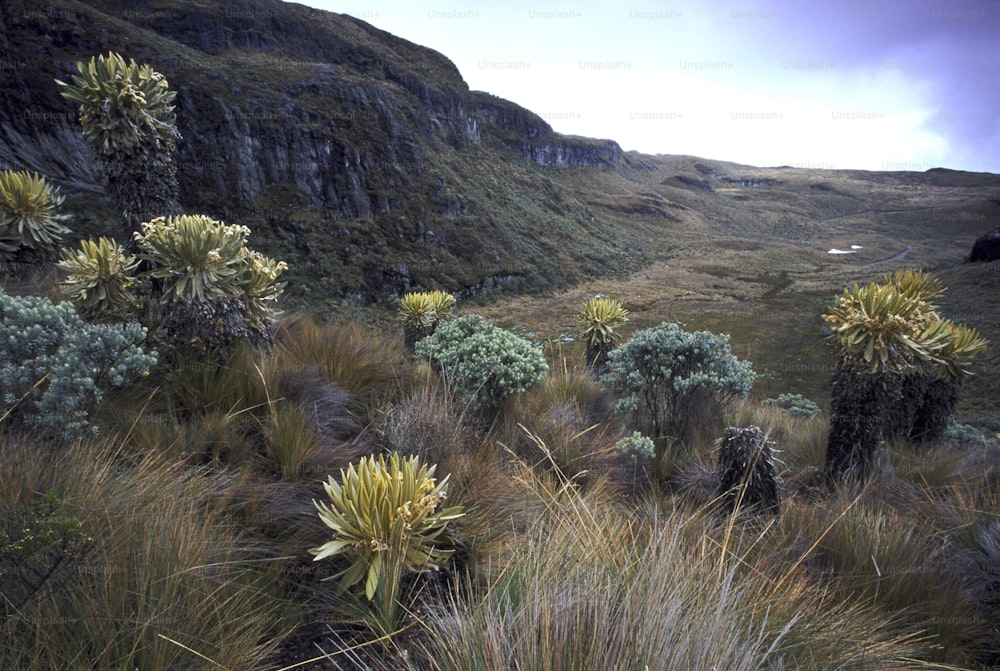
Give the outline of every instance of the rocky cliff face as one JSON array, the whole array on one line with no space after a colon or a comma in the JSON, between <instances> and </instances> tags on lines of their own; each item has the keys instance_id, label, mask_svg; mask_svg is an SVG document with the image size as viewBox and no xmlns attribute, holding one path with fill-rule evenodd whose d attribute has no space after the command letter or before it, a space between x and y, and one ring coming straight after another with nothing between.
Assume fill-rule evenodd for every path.
<instances>
[{"instance_id":1,"label":"rocky cliff face","mask_svg":"<svg viewBox=\"0 0 1000 671\"><path fill-rule=\"evenodd\" d=\"M0 7L0 167L35 170L75 191L102 192L101 173L81 138L75 110L59 96L53 79L69 80L77 61L111 50L156 67L177 91L180 195L185 208L248 221L252 229L284 241L313 260L317 272L337 277L350 294L348 276L365 275L353 292L370 297L378 283L399 291L413 285L444 285L456 291L480 286L493 277L531 274L517 260L517 233L491 234L493 266L474 256L483 248L461 223L471 216L494 216L496 205L477 198L470 186L485 163L523 162L545 167L587 166L612 169L624 160L616 143L561 136L536 115L506 100L470 91L453 64L439 53L400 39L353 18L271 0L204 3L193 0L55 0L43 6L26 0L9 0ZM408 263L386 263L386 256L409 256Z\"/></svg>"},{"instance_id":2,"label":"rocky cliff face","mask_svg":"<svg viewBox=\"0 0 1000 671\"><path fill-rule=\"evenodd\" d=\"M391 210L399 193L414 186L415 178L427 168L427 155L443 144L455 148L480 143L492 133L537 165L613 167L622 157L616 144L560 137L539 117L509 102L470 92L452 63L434 51L405 42L355 19L277 2L212 3L98 0L90 3L56 2L41 9L34 3L13 0L0 9L0 46L5 51L0 76L5 103L0 118L0 161L7 165L36 169L61 182L82 188L101 189L99 174L81 140L73 110L59 98L51 80L71 76L74 61L113 49L157 67L178 91L178 121L184 139L179 148L184 200L201 202L211 190L226 204L252 206L266 185L293 184L317 205L347 217L366 217Z\"/></svg>"}]
</instances>

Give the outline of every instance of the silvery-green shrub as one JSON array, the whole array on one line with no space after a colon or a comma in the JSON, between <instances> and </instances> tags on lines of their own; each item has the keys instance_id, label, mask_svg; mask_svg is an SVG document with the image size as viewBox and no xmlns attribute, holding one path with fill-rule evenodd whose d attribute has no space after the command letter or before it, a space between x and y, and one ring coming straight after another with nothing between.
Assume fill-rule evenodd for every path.
<instances>
[{"instance_id":1,"label":"silvery-green shrub","mask_svg":"<svg viewBox=\"0 0 1000 671\"><path fill-rule=\"evenodd\" d=\"M415 358L428 361L448 376L458 393L485 408L496 408L506 397L525 391L547 376L548 368L542 353L527 340L495 325L491 321L476 315L469 315L439 325L433 334L420 340L415 347Z\"/></svg>"},{"instance_id":2,"label":"silvery-green shrub","mask_svg":"<svg viewBox=\"0 0 1000 671\"><path fill-rule=\"evenodd\" d=\"M622 438L616 442L615 449L627 455L636 455L651 458L655 455L655 445L653 440L643 435L639 431L634 431L631 435Z\"/></svg>"},{"instance_id":3,"label":"silvery-green shrub","mask_svg":"<svg viewBox=\"0 0 1000 671\"><path fill-rule=\"evenodd\" d=\"M141 346L146 334L146 329L136 323L101 325L84 323L70 302L54 304L46 298L9 296L0 290L0 405L0 415L68 438L83 431L96 431L90 422L92 413L108 389L121 387L147 372L156 361L156 354L145 352Z\"/></svg>"},{"instance_id":4,"label":"silvery-green shrub","mask_svg":"<svg viewBox=\"0 0 1000 671\"><path fill-rule=\"evenodd\" d=\"M728 336L703 331L689 332L682 330L678 324L663 322L659 326L638 331L629 340L608 354L608 369L601 379L621 397L616 406L617 412L633 414L639 427L648 435L686 437L690 417L700 404L722 404L738 396L745 396L750 391L755 375L750 363L741 361L731 353Z\"/></svg>"},{"instance_id":5,"label":"silvery-green shrub","mask_svg":"<svg viewBox=\"0 0 1000 671\"><path fill-rule=\"evenodd\" d=\"M784 393L775 398L768 398L763 401L763 405L776 407L786 412L793 417L810 418L819 415L821 411L820 407L814 402L807 398L799 394L789 393Z\"/></svg>"}]
</instances>

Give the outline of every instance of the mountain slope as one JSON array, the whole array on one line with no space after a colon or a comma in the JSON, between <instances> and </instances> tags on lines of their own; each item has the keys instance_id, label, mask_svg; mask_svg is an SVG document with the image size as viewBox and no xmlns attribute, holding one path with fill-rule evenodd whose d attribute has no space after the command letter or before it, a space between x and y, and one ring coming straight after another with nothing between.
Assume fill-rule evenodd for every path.
<instances>
[{"instance_id":1,"label":"mountain slope","mask_svg":"<svg viewBox=\"0 0 1000 671\"><path fill-rule=\"evenodd\" d=\"M353 18L271 0L210 3L197 0L54 0L42 9L28 0L11 0L0 7L0 97L0 165L37 170L82 195L76 202L100 203L101 176L81 138L75 110L59 96L53 79L70 77L75 62L112 49L157 67L178 91L179 169L184 207L249 225L255 245L290 262L290 297L313 303L345 298L365 303L409 288L440 286L467 296L498 285L517 291L555 289L593 276L624 276L656 260L717 256L722 239L748 239L768 250L786 250L760 261L786 273L797 266L851 270L897 255L927 269L961 261L975 237L998 224L1000 176L940 170L917 173L758 168L691 157L624 154L614 141L561 136L533 112L486 93L470 91L453 64L437 52L402 40ZM830 257L829 247L862 245L853 255ZM92 216L79 220L84 234Z\"/></svg>"},{"instance_id":2,"label":"mountain slope","mask_svg":"<svg viewBox=\"0 0 1000 671\"><path fill-rule=\"evenodd\" d=\"M214 3L188 1L134 2L56 0L41 11L29 2L14 0L0 8L0 44L9 56L0 76L4 102L0 123L0 164L37 170L78 191L101 191L100 175L81 139L73 108L59 98L53 79L70 77L74 62L111 49L155 66L178 92L179 168L184 206L245 223L255 232L255 243L285 257L304 257L291 264L305 289L367 301L382 293L438 284L467 295L499 282L534 290L595 273L620 272L643 260L641 237L621 229L604 242L615 222L598 219L581 206L547 184L544 166L612 168L622 162L621 149L613 142L558 136L541 118L505 100L470 91L453 64L438 53L394 37L352 18L274 1ZM559 229L558 244L549 244L538 231L548 223Z\"/></svg>"}]
</instances>

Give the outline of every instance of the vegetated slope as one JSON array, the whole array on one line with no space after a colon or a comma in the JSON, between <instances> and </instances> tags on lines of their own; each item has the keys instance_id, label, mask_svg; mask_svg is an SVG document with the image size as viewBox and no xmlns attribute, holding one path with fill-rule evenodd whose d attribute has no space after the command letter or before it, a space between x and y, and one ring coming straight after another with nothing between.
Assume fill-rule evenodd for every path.
<instances>
[{"instance_id":1,"label":"vegetated slope","mask_svg":"<svg viewBox=\"0 0 1000 671\"><path fill-rule=\"evenodd\" d=\"M162 71L178 93L179 169L184 207L250 225L256 245L290 261L294 293L373 300L378 294L437 285L468 295L500 283L519 290L548 288L594 274L623 273L649 260L644 230L596 209L552 181L552 173L577 166L606 171L625 161L616 143L559 136L540 117L497 97L470 91L453 64L438 53L394 37L353 18L275 1L204 3L191 0L134 2L57 0L41 9L31 2L15 0L0 8L0 44L6 55L0 78L4 102L0 119L0 160L5 166L35 169L76 190L100 192L100 174L81 138L74 108L59 97L53 78L69 79L75 62L112 49Z\"/></svg>"},{"instance_id":2,"label":"vegetated slope","mask_svg":"<svg viewBox=\"0 0 1000 671\"><path fill-rule=\"evenodd\" d=\"M920 173L761 168L684 156L654 156L622 152L615 142L558 135L543 119L509 101L470 90L448 58L349 17L271 0L213 3L190 0L54 0L43 7L23 0L11 0L0 6L0 167L36 169L78 194L88 216L76 219L80 235L88 235L102 188L98 170L81 138L74 108L59 97L53 78L69 78L76 62L111 49L156 66L177 90L182 198L186 208L251 226L251 245L289 262L287 302L320 309L345 300L363 304L413 288L443 287L466 298L498 287L511 292L549 292L599 277L615 278L634 288L649 277L640 297L623 296L639 322L683 315L697 325L732 332L737 346L778 350L788 373L826 379L820 345L800 354L797 346L818 340L822 305L842 287L906 264L939 273L950 287L948 309L998 343L996 305L987 300L1000 281L996 268L961 264L976 237L1000 224L1000 175L937 170ZM551 310L524 323L539 325L557 316Z\"/></svg>"},{"instance_id":3,"label":"vegetated slope","mask_svg":"<svg viewBox=\"0 0 1000 671\"><path fill-rule=\"evenodd\" d=\"M885 271L914 266L938 275L948 289L941 302L943 316L976 328L994 344L986 359L973 367L958 420L981 425L987 417L1000 414L1000 389L995 382L1000 363L1000 306L994 298L1000 286L1000 264L964 263L975 238L1000 224L1000 176L988 174L935 170L924 173L753 167L683 156L642 156L628 153L629 163L616 171L619 190L588 196L609 208L663 201L698 215L700 224L662 236L672 258L653 264L623 280L612 278L589 281L544 298L503 300L482 310L507 325L527 324L539 339L577 331L574 312L582 299L599 292L621 299L632 314L626 333L669 319L681 319L689 328L731 333L734 350L741 358L750 358L764 375L754 387L763 396L792 391L825 402L835 361L823 338L827 333L820 314L846 286L877 280ZM607 174L574 177L597 193L596 179L610 185Z\"/></svg>"}]
</instances>

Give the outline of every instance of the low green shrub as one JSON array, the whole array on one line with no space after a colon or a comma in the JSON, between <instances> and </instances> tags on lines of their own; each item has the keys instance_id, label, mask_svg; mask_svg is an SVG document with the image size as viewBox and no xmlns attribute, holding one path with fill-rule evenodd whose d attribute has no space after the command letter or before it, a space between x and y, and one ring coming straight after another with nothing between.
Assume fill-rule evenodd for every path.
<instances>
[{"instance_id":1,"label":"low green shrub","mask_svg":"<svg viewBox=\"0 0 1000 671\"><path fill-rule=\"evenodd\" d=\"M690 332L682 330L678 324L663 322L659 326L638 331L630 340L608 353L608 371L601 377L609 387L622 396L615 408L620 412L633 414L640 430L656 438L668 435L683 439L688 439L697 413L713 406L719 407L736 397L747 396L756 376L750 363L738 360L731 352L728 335L715 335L706 331Z\"/></svg>"},{"instance_id":2,"label":"low green shrub","mask_svg":"<svg viewBox=\"0 0 1000 671\"><path fill-rule=\"evenodd\" d=\"M628 455L636 455L650 458L654 457L655 445L653 440L643 435L640 432L636 431L629 436L623 438L616 442L615 449L618 451Z\"/></svg>"},{"instance_id":3,"label":"low green shrub","mask_svg":"<svg viewBox=\"0 0 1000 671\"><path fill-rule=\"evenodd\" d=\"M799 394L785 393L775 398L768 398L763 401L764 405L775 407L785 411L791 416L796 417L810 418L819 415L821 411L818 405L809 399Z\"/></svg>"},{"instance_id":4,"label":"low green shrub","mask_svg":"<svg viewBox=\"0 0 1000 671\"><path fill-rule=\"evenodd\" d=\"M952 422L944 431L942 437L942 442L958 447L973 447L971 448L999 447L997 439L988 435L971 425Z\"/></svg>"},{"instance_id":5,"label":"low green shrub","mask_svg":"<svg viewBox=\"0 0 1000 671\"><path fill-rule=\"evenodd\" d=\"M145 351L141 346L147 331L138 324L97 325L84 323L70 303L54 304L46 298L9 296L0 290L0 340L4 345L0 352L0 417L9 418L49 431L54 431L67 438L83 430L97 431L88 420L107 390L121 387L147 372L156 361L156 355Z\"/></svg>"},{"instance_id":6,"label":"low green shrub","mask_svg":"<svg viewBox=\"0 0 1000 671\"><path fill-rule=\"evenodd\" d=\"M507 397L525 391L543 379L548 373L548 366L541 351L537 349L527 340L494 325L491 321L476 315L469 315L438 326L436 332L417 343L414 353L418 359L426 360L449 377L458 393L486 409L496 408Z\"/></svg>"},{"instance_id":7,"label":"low green shrub","mask_svg":"<svg viewBox=\"0 0 1000 671\"><path fill-rule=\"evenodd\" d=\"M0 517L0 589L7 604L18 610L43 588L57 584L70 576L93 540L83 532L81 520L64 512L62 503L51 490Z\"/></svg>"}]
</instances>

